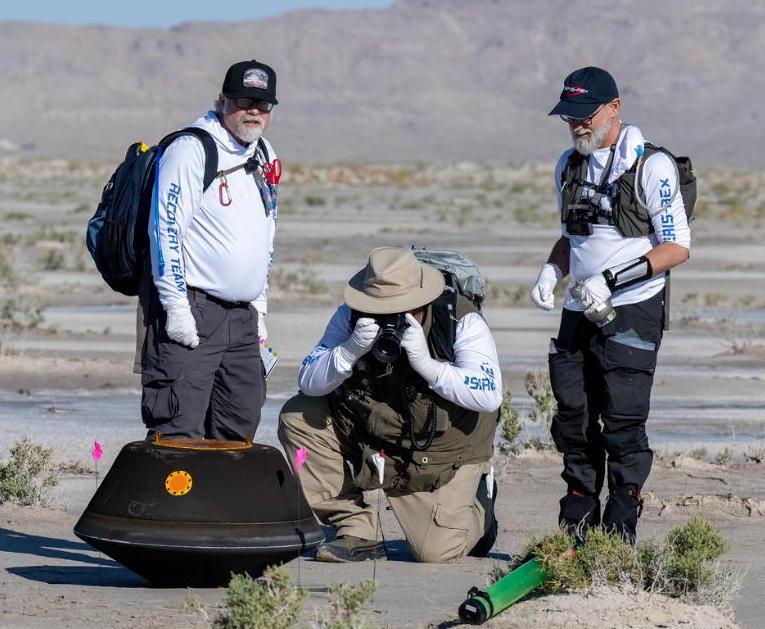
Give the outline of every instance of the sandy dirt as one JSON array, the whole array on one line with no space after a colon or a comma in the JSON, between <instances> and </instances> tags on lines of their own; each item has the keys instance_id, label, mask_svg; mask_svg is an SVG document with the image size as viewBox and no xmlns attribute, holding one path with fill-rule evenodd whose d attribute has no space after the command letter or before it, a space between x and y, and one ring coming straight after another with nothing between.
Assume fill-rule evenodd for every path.
<instances>
[{"instance_id":1,"label":"sandy dirt","mask_svg":"<svg viewBox=\"0 0 765 629\"><path fill-rule=\"evenodd\" d=\"M5 198L0 275L0 302L21 297L29 304L46 303L42 322L32 325L20 308L0 325L0 458L23 435L54 449L54 458L70 470L47 496L52 506L38 508L0 507L0 627L203 627L204 615L183 611L184 601L192 595L213 615L222 603L221 590L152 589L139 577L79 541L71 531L96 487L88 452L94 438L105 444L101 475L123 445L144 435L138 412L139 378L133 373L134 301L109 292L92 269L80 242L84 224L103 178L101 171L73 171L64 179L52 173L49 190L68 192L62 201L20 195L26 182L0 176L0 190ZM645 491L647 498L640 536L659 536L696 514L717 522L731 549L727 557L744 574L733 621L703 607L687 608L672 600L613 592L534 598L521 602L493 621L492 627L678 627L760 629L765 612L765 519L765 393L765 299L762 292L765 264L761 253L762 219L737 215L724 221L704 215L696 222L692 260L672 274L673 329L665 336L656 374L649 433L658 457ZM504 383L523 416L532 402L523 385L524 373L544 367L549 339L556 332L559 313L544 313L528 306L528 291L555 238L556 226L546 209L551 198L551 175L545 167L458 167L428 170L415 181L380 169L371 183L353 167L296 180L284 188L268 327L281 362L269 383L269 395L257 439L275 444L274 423L280 404L295 391L297 366L320 336L348 277L362 265L373 245L412 244L459 249L476 259L490 281L485 315L494 332L501 357ZM303 626L326 605L326 587L335 582L355 583L376 576L380 586L370 606L372 622L393 627L452 627L469 587L485 585L491 566L522 550L530 537L553 529L562 487L558 454L526 454L497 464L501 471L497 508L501 534L490 558L443 566L413 563L391 512L382 513L389 561L341 566L300 559L289 564L295 579L311 591ZM725 466L712 462L727 447L733 456Z\"/></svg>"}]
</instances>

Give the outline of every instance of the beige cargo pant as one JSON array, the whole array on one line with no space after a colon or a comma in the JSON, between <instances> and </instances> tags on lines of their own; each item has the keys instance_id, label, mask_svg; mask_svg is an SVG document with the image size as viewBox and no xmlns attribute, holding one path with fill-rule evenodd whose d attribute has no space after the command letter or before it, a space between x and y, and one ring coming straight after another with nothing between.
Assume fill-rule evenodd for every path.
<instances>
[{"instance_id":1,"label":"beige cargo pant","mask_svg":"<svg viewBox=\"0 0 765 629\"><path fill-rule=\"evenodd\" d=\"M376 510L363 501L363 492L353 485L341 454L341 444L334 429L326 397L309 397L300 393L285 404L280 414L278 436L292 463L296 450L302 447L307 448L307 460L299 472L300 478L307 500L322 523L333 526L339 535L350 535L369 540L379 539ZM464 558L484 533L484 507L477 501L476 494L481 475L488 466L484 464L463 465L451 481L433 492L417 492L402 496L386 496L402 529L414 557L417 561L439 563L455 562Z\"/></svg>"}]
</instances>

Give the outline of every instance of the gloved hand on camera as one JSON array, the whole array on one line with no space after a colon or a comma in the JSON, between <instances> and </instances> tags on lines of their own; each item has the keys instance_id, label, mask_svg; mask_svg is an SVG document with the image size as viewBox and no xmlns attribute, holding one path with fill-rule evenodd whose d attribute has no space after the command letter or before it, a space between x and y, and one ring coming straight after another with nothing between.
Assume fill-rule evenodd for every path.
<instances>
[{"instance_id":1,"label":"gloved hand on camera","mask_svg":"<svg viewBox=\"0 0 765 629\"><path fill-rule=\"evenodd\" d=\"M572 287L571 293L574 298L578 300L585 310L597 306L606 302L613 294L601 272L584 280L580 280L574 283Z\"/></svg>"},{"instance_id":2,"label":"gloved hand on camera","mask_svg":"<svg viewBox=\"0 0 765 629\"><path fill-rule=\"evenodd\" d=\"M411 366L426 382L430 386L438 379L442 372L444 364L432 358L429 351L426 338L423 330L420 324L410 312L405 315L408 326L404 332L401 342L401 346L407 353L409 362Z\"/></svg>"},{"instance_id":3,"label":"gloved hand on camera","mask_svg":"<svg viewBox=\"0 0 765 629\"><path fill-rule=\"evenodd\" d=\"M379 326L374 318L363 317L358 319L351 335L346 341L337 346L336 350L341 359L348 363L350 369L358 360L362 356L370 350L379 332Z\"/></svg>"},{"instance_id":4,"label":"gloved hand on camera","mask_svg":"<svg viewBox=\"0 0 765 629\"><path fill-rule=\"evenodd\" d=\"M554 308L554 290L558 282L562 277L562 272L558 266L552 263L547 263L542 267L531 293L531 298L533 303L538 307L545 310L550 310Z\"/></svg>"},{"instance_id":5,"label":"gloved hand on camera","mask_svg":"<svg viewBox=\"0 0 765 629\"><path fill-rule=\"evenodd\" d=\"M199 345L199 339L195 320L192 313L188 302L179 302L166 307L166 333L171 340L185 346L193 349Z\"/></svg>"}]
</instances>

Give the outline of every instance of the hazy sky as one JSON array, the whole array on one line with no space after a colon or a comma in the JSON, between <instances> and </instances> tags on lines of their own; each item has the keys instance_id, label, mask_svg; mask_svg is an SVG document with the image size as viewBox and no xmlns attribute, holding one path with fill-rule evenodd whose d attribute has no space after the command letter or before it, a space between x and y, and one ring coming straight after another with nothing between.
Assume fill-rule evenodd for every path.
<instances>
[{"instance_id":1,"label":"hazy sky","mask_svg":"<svg viewBox=\"0 0 765 629\"><path fill-rule=\"evenodd\" d=\"M256 19L303 8L347 9L376 8L390 6L395 0L275 0L268 2L257 0L248 2L226 1L213 2L198 0L73 0L69 2L58 0L37 0L33 2L13 2L4 0L0 5L0 21L39 21L53 23L82 24L103 24L132 27L165 27L188 21L235 21Z\"/></svg>"}]
</instances>

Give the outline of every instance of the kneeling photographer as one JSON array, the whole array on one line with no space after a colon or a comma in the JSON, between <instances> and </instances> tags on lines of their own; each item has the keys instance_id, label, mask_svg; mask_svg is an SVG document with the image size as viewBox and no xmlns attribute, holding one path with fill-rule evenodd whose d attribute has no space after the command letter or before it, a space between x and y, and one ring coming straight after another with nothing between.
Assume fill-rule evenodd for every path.
<instances>
[{"instance_id":1,"label":"kneeling photographer","mask_svg":"<svg viewBox=\"0 0 765 629\"><path fill-rule=\"evenodd\" d=\"M363 491L382 488L417 561L454 562L468 555L486 556L497 537L497 524L494 514L496 487L489 465L502 397L502 384L494 339L477 306L459 291L451 274L419 261L410 249L385 247L372 250L367 266L350 280L344 291L344 304L335 311L321 340L303 362L299 375L300 393L285 404L280 414L279 439L293 461L296 451L305 446L309 455L299 474L307 497L320 521L337 529L336 539L319 547L316 560L342 562L386 558L374 509L364 502Z\"/></svg>"}]
</instances>

